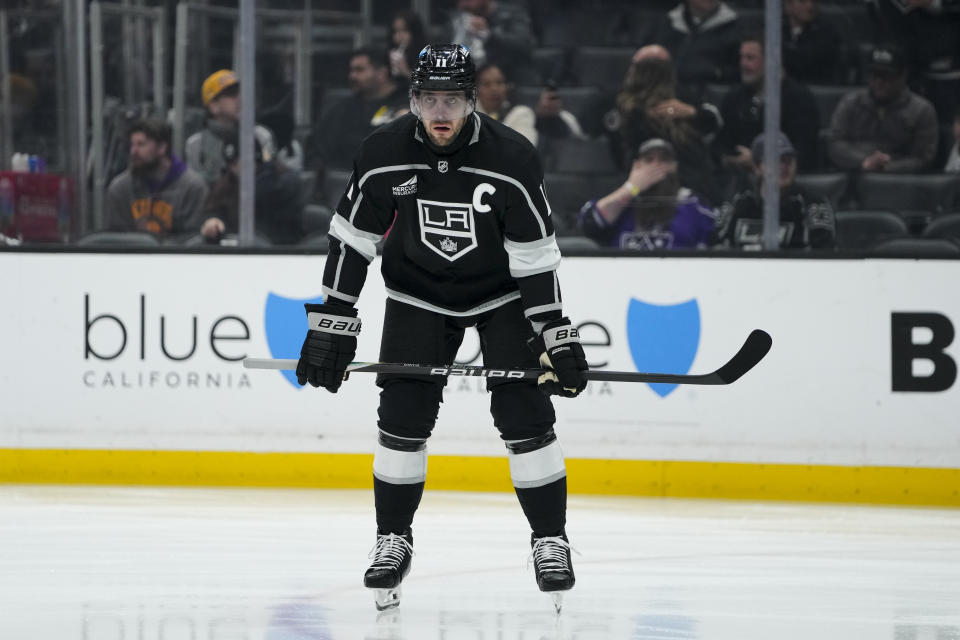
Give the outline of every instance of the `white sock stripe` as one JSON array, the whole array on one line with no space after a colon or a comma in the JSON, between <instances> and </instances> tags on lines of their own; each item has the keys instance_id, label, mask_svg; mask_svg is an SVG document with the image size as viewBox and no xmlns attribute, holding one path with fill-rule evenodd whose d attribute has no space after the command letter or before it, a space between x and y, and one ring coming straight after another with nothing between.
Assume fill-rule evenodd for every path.
<instances>
[{"instance_id":1,"label":"white sock stripe","mask_svg":"<svg viewBox=\"0 0 960 640\"><path fill-rule=\"evenodd\" d=\"M516 488L533 488L546 485L565 476L565 465L563 455L558 441L554 441L542 448L525 453L515 454L508 452L508 458L512 482Z\"/></svg>"},{"instance_id":2,"label":"white sock stripe","mask_svg":"<svg viewBox=\"0 0 960 640\"><path fill-rule=\"evenodd\" d=\"M385 447L378 442L375 449L373 468L374 476L382 481L394 484L413 484L421 482L425 482L427 469L427 452L426 448L413 452L406 452L398 451Z\"/></svg>"}]
</instances>

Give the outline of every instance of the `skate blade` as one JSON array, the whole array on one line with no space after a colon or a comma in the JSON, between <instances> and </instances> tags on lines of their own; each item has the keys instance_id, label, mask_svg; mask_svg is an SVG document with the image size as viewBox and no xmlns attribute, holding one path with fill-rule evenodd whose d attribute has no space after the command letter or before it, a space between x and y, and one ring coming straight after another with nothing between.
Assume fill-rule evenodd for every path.
<instances>
[{"instance_id":1,"label":"skate blade","mask_svg":"<svg viewBox=\"0 0 960 640\"><path fill-rule=\"evenodd\" d=\"M563 592L552 592L550 595L557 615L560 615L562 607L563 599Z\"/></svg>"},{"instance_id":2,"label":"skate blade","mask_svg":"<svg viewBox=\"0 0 960 640\"><path fill-rule=\"evenodd\" d=\"M400 604L401 589L398 587L390 589L374 589L375 593L375 605L378 611L383 611L395 608Z\"/></svg>"}]
</instances>

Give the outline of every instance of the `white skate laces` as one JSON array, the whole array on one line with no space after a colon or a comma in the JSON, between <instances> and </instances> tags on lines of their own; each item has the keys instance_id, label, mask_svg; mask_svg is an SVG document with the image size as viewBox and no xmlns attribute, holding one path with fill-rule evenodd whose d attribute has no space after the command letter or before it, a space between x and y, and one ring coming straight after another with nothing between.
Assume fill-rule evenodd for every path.
<instances>
[{"instance_id":1,"label":"white skate laces","mask_svg":"<svg viewBox=\"0 0 960 640\"><path fill-rule=\"evenodd\" d=\"M414 556L413 547L404 536L393 533L388 534L378 535L376 543L368 554L368 558L374 561L369 570L382 569L398 570L407 551Z\"/></svg>"},{"instance_id":2,"label":"white skate laces","mask_svg":"<svg viewBox=\"0 0 960 640\"><path fill-rule=\"evenodd\" d=\"M536 567L540 572L567 572L571 570L569 559L568 550L578 555L582 555L561 537L546 536L541 538L535 538L532 549L527 561L527 569L532 561Z\"/></svg>"}]
</instances>

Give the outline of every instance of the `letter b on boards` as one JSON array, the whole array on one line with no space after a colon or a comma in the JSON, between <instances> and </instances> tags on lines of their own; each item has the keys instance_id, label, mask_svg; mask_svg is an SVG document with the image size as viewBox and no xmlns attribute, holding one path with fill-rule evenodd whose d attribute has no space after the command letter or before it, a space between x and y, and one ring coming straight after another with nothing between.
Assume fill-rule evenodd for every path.
<instances>
[{"instance_id":1,"label":"letter b on boards","mask_svg":"<svg viewBox=\"0 0 960 640\"><path fill-rule=\"evenodd\" d=\"M955 334L954 326L948 317L937 313L917 313L893 312L891 318L892 390L906 392L936 392L948 390L955 382L957 375L957 365L953 358L944 351L953 341ZM914 375L913 366L914 360L925 360L933 363L933 371L928 375ZM928 341L914 342L914 328L926 329L932 335Z\"/></svg>"}]
</instances>

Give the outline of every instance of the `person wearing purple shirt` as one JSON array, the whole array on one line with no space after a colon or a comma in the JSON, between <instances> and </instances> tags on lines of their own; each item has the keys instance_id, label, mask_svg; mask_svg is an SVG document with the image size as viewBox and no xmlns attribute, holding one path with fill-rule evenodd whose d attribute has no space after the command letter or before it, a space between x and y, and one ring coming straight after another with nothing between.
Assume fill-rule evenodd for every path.
<instances>
[{"instance_id":1,"label":"person wearing purple shirt","mask_svg":"<svg viewBox=\"0 0 960 640\"><path fill-rule=\"evenodd\" d=\"M690 249L704 248L710 244L715 229L715 213L704 206L690 190L680 186L674 149L670 143L660 138L651 138L640 146L626 182L608 195L585 203L579 213L578 226L582 233L603 246L637 250Z\"/></svg>"}]
</instances>

